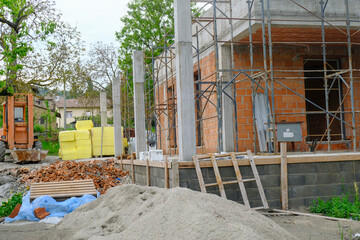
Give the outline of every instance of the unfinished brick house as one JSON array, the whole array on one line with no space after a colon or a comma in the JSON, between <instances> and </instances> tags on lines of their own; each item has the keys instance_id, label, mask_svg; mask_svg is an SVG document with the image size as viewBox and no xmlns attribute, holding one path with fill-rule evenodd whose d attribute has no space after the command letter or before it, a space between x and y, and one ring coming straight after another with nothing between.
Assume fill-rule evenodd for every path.
<instances>
[{"instance_id":1,"label":"unfinished brick house","mask_svg":"<svg viewBox=\"0 0 360 240\"><path fill-rule=\"evenodd\" d=\"M193 66L196 130L197 153L221 152L250 150L256 152L278 152L278 144L276 138L277 123L295 123L301 125L302 141L288 144L289 151L338 150L354 150L359 147L360 137L359 131L360 89L360 2L356 0L327 1L323 0L252 0L233 0L228 2L214 1L208 9L206 5L200 11L207 10L198 17L193 17ZM157 127L157 147L167 154L177 154L177 126L175 62L175 53L172 47L166 46L162 55L154 61L155 100Z\"/></svg>"}]
</instances>

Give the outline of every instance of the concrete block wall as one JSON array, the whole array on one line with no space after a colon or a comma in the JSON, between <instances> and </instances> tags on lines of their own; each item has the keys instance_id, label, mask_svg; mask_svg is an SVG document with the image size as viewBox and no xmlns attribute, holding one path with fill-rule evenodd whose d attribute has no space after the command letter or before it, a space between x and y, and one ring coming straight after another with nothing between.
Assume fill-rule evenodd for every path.
<instances>
[{"instance_id":1,"label":"concrete block wall","mask_svg":"<svg viewBox=\"0 0 360 240\"><path fill-rule=\"evenodd\" d=\"M345 162L332 162L314 163L288 164L289 208L296 208L304 206L309 207L313 201L319 199L327 200L333 197L353 191L354 182L360 183L360 161L349 161ZM259 165L257 167L264 189L267 200L271 208L281 208L280 171L280 165ZM200 191L199 185L195 169L180 169L180 187L185 187L193 190ZM255 182L245 184L249 200L252 207L260 206L261 202ZM236 202L243 203L238 184L225 185L227 198ZM235 175L233 167L221 167L220 171L223 181L235 180ZM202 171L205 183L215 183L216 179L212 168L202 168ZM253 177L250 167L243 165L240 169L243 179ZM218 187L207 188L207 192L219 195Z\"/></svg>"},{"instance_id":2,"label":"concrete block wall","mask_svg":"<svg viewBox=\"0 0 360 240\"><path fill-rule=\"evenodd\" d=\"M150 186L156 186L162 188L166 187L165 186L165 172L164 168L152 167L150 167ZM147 183L146 170L146 166L134 166L135 172L135 183L139 185L144 185L144 187ZM172 186L172 173L171 169L167 169L169 170L169 183L170 189ZM127 165L123 164L124 168L125 171L129 171L129 172L131 176L131 165Z\"/></svg>"}]
</instances>

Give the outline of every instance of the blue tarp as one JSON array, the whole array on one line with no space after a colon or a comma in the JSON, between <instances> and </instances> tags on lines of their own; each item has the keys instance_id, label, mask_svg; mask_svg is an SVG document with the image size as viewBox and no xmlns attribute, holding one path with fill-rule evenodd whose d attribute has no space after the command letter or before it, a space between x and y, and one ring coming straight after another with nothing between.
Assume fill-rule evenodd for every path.
<instances>
[{"instance_id":1,"label":"blue tarp","mask_svg":"<svg viewBox=\"0 0 360 240\"><path fill-rule=\"evenodd\" d=\"M5 217L5 222L10 223L15 221L24 220L34 221L38 221L41 219L36 218L34 214L34 209L39 208L45 207L47 212L51 214L47 217L63 217L67 214L70 213L80 206L84 204L92 201L96 199L96 197L87 194L80 197L73 197L62 202L58 202L53 198L49 196L42 196L37 198L32 202L30 204L30 191L22 198L22 204L18 215L14 218Z\"/></svg>"}]
</instances>

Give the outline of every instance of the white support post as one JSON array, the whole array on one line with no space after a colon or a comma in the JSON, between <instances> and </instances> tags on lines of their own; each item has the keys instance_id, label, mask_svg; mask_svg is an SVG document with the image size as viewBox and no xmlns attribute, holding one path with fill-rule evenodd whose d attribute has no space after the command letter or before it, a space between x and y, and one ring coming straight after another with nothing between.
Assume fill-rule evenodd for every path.
<instances>
[{"instance_id":1,"label":"white support post","mask_svg":"<svg viewBox=\"0 0 360 240\"><path fill-rule=\"evenodd\" d=\"M191 13L190 0L174 0L175 33L176 68L177 103L178 123L178 138L179 160L182 161L192 161L192 157L196 154L196 141L195 110L194 87L192 44L192 18Z\"/></svg>"},{"instance_id":2,"label":"white support post","mask_svg":"<svg viewBox=\"0 0 360 240\"><path fill-rule=\"evenodd\" d=\"M144 68L144 53L141 51L133 51L133 72L134 94L134 103L135 125L135 149L137 158L139 158L139 153L146 150L146 141L145 118L145 114L144 91L145 73Z\"/></svg>"},{"instance_id":3,"label":"white support post","mask_svg":"<svg viewBox=\"0 0 360 240\"><path fill-rule=\"evenodd\" d=\"M101 122L101 127L106 127L107 125L107 105L106 92L100 92L100 106Z\"/></svg>"},{"instance_id":4,"label":"white support post","mask_svg":"<svg viewBox=\"0 0 360 240\"><path fill-rule=\"evenodd\" d=\"M113 99L113 109L114 129L114 144L115 150L114 148L115 154L115 158L117 158L121 157L122 153L122 147L123 141L122 137L121 118L121 84L120 78L117 78L113 79L112 89Z\"/></svg>"},{"instance_id":5,"label":"white support post","mask_svg":"<svg viewBox=\"0 0 360 240\"><path fill-rule=\"evenodd\" d=\"M222 115L223 135L222 133L223 141L223 152L235 152L234 135L234 107L233 100L228 97L234 98L233 89L233 84L229 84L222 95L222 109L223 117ZM231 50L230 46L221 46L219 49L219 68L222 69L228 69L228 70L232 68L231 54ZM228 82L232 81L232 73L229 71L221 73L221 79L223 82L222 86L226 86Z\"/></svg>"}]
</instances>

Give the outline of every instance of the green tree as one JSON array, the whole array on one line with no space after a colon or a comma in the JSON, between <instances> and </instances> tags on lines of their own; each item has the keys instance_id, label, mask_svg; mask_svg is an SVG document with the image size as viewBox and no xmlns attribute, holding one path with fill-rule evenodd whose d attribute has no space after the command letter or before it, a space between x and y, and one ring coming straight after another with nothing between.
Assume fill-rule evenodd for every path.
<instances>
[{"instance_id":1,"label":"green tree","mask_svg":"<svg viewBox=\"0 0 360 240\"><path fill-rule=\"evenodd\" d=\"M124 71L132 69L132 50L143 50L148 55L152 48L152 46L163 46L165 40L168 45L173 43L174 33L173 27L174 25L173 21L174 17L173 2L172 0L132 0L128 5L129 10L127 15L120 19L124 25L122 29L118 32L116 32L116 37L120 44L120 50L119 48L120 57L119 61L120 69ZM162 50L158 48L155 52L155 56L159 54ZM168 38L164 40L163 37L166 31ZM151 59L147 59L147 63L151 63Z\"/></svg>"},{"instance_id":2,"label":"green tree","mask_svg":"<svg viewBox=\"0 0 360 240\"><path fill-rule=\"evenodd\" d=\"M6 87L2 89L3 93L7 94L8 87L15 83L17 80L17 74L19 70L23 69L23 65L20 61L24 58L32 51L35 43L39 41L46 41L47 36L53 33L55 30L59 17L55 12L52 1L46 0L0 0L0 53L2 65L0 69L0 75L4 75L6 79Z\"/></svg>"}]
</instances>

